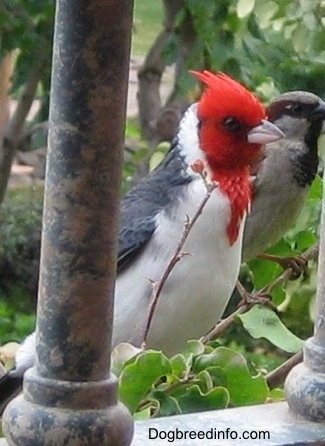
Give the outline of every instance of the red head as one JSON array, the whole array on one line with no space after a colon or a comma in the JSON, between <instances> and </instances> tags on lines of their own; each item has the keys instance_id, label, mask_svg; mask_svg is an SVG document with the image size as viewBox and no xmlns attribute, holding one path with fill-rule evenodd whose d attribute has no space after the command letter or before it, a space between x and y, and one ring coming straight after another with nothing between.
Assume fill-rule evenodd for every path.
<instances>
[{"instance_id":1,"label":"red head","mask_svg":"<svg viewBox=\"0 0 325 446\"><path fill-rule=\"evenodd\" d=\"M248 142L248 134L251 129L261 124L266 115L265 109L255 96L243 86L228 76L222 73L214 74L207 71L202 72L190 71L207 86L198 103L198 116L201 126L199 131L201 148L206 153L210 168L235 169L245 167L254 162L260 156L261 144Z\"/></svg>"},{"instance_id":2,"label":"red head","mask_svg":"<svg viewBox=\"0 0 325 446\"><path fill-rule=\"evenodd\" d=\"M204 151L213 179L219 183L220 190L228 197L231 207L231 219L227 228L228 237L231 244L237 239L240 223L244 214L248 210L251 198L251 185L249 175L249 167L254 164L262 156L262 145L279 139L284 136L277 127L266 121L266 113L264 108L255 96L243 86L223 73L214 74L207 71L201 72L190 71L207 86L198 103L199 135L200 148Z\"/></svg>"}]
</instances>

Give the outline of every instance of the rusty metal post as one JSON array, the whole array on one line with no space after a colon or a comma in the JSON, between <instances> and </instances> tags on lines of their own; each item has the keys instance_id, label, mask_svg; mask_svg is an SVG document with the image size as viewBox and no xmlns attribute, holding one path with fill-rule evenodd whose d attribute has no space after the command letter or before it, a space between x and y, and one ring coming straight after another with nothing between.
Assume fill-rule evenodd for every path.
<instances>
[{"instance_id":1,"label":"rusty metal post","mask_svg":"<svg viewBox=\"0 0 325 446\"><path fill-rule=\"evenodd\" d=\"M37 350L34 368L25 373L24 394L8 404L3 421L4 431L9 444L22 446L73 445L125 446L131 443L133 428L131 415L117 400L117 381L110 373L110 346L112 323L116 247L122 156L133 0L57 0L50 114L49 144L43 225L40 285L37 324Z\"/></svg>"},{"instance_id":2,"label":"rusty metal post","mask_svg":"<svg viewBox=\"0 0 325 446\"><path fill-rule=\"evenodd\" d=\"M316 315L314 331L314 336L306 341L304 348L304 362L293 368L287 378L285 384L285 388L287 401L291 410L301 417L314 421L325 421L325 174L324 172L323 185L323 194L322 211L320 235L320 244L318 270L317 299L316 306Z\"/></svg>"}]
</instances>

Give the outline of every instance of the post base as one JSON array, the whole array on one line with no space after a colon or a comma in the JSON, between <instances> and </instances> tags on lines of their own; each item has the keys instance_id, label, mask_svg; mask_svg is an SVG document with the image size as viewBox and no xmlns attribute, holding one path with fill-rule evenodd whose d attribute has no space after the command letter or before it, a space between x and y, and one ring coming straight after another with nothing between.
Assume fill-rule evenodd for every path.
<instances>
[{"instance_id":1,"label":"post base","mask_svg":"<svg viewBox=\"0 0 325 446\"><path fill-rule=\"evenodd\" d=\"M133 434L133 421L129 412L122 404L118 403L116 398L117 390L117 382L114 376L107 380L99 382L84 382L80 383L52 380L38 377L31 368L27 373L24 384L24 393L10 402L3 415L3 431L10 446L92 446L96 445L109 446L130 446ZM105 397L106 407L102 404ZM100 398L100 389L104 398ZM55 406L51 406L55 399Z\"/></svg>"},{"instance_id":2,"label":"post base","mask_svg":"<svg viewBox=\"0 0 325 446\"><path fill-rule=\"evenodd\" d=\"M313 421L325 421L325 349L316 343L314 338L310 338L306 342L304 350L304 362L294 367L289 374L285 383L285 392L287 401L290 409L300 417Z\"/></svg>"}]
</instances>

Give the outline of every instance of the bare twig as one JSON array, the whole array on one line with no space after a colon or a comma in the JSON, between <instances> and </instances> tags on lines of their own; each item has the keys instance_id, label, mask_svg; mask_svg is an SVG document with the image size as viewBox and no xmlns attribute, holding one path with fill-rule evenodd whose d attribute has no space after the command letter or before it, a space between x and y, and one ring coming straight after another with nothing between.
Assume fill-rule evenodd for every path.
<instances>
[{"instance_id":1,"label":"bare twig","mask_svg":"<svg viewBox=\"0 0 325 446\"><path fill-rule=\"evenodd\" d=\"M236 287L238 292L243 300L245 300L245 296L247 292L247 291L240 281L238 280L236 284Z\"/></svg>"},{"instance_id":2,"label":"bare twig","mask_svg":"<svg viewBox=\"0 0 325 446\"><path fill-rule=\"evenodd\" d=\"M243 305L236 310L230 315L216 324L214 328L209 331L206 335L200 338L200 341L205 344L208 342L217 338L233 323L236 317L240 314L244 313L250 309L252 305L253 304L245 304L247 305Z\"/></svg>"},{"instance_id":3,"label":"bare twig","mask_svg":"<svg viewBox=\"0 0 325 446\"><path fill-rule=\"evenodd\" d=\"M302 350L297 353L291 357L281 365L274 370L268 373L265 377L269 387L271 389L275 388L282 384L290 371L294 366L302 362L303 358L303 352Z\"/></svg>"},{"instance_id":4,"label":"bare twig","mask_svg":"<svg viewBox=\"0 0 325 446\"><path fill-rule=\"evenodd\" d=\"M213 190L217 187L217 183L208 184L204 172L201 175L207 189L207 191L192 219L187 216L184 224L184 228L182 234L175 251L160 279L156 282L152 281L153 287L149 307L147 320L144 335L142 347L145 347L148 335L154 314L156 308L164 285L175 266L185 255L189 255L191 253L182 252L185 243L193 227L203 211L204 208L211 196Z\"/></svg>"}]
</instances>

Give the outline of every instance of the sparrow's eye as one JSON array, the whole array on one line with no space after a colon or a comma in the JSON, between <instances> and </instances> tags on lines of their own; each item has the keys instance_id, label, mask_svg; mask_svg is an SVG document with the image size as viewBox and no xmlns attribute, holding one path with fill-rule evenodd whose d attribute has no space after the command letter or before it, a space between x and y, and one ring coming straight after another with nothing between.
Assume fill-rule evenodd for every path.
<instances>
[{"instance_id":1,"label":"sparrow's eye","mask_svg":"<svg viewBox=\"0 0 325 446\"><path fill-rule=\"evenodd\" d=\"M285 108L293 115L296 116L302 115L303 111L304 111L302 105L298 103L294 103L289 105Z\"/></svg>"},{"instance_id":2,"label":"sparrow's eye","mask_svg":"<svg viewBox=\"0 0 325 446\"><path fill-rule=\"evenodd\" d=\"M240 121L237 119L233 117L228 117L224 119L222 123L224 127L228 130L232 132L237 132L241 127Z\"/></svg>"}]
</instances>

